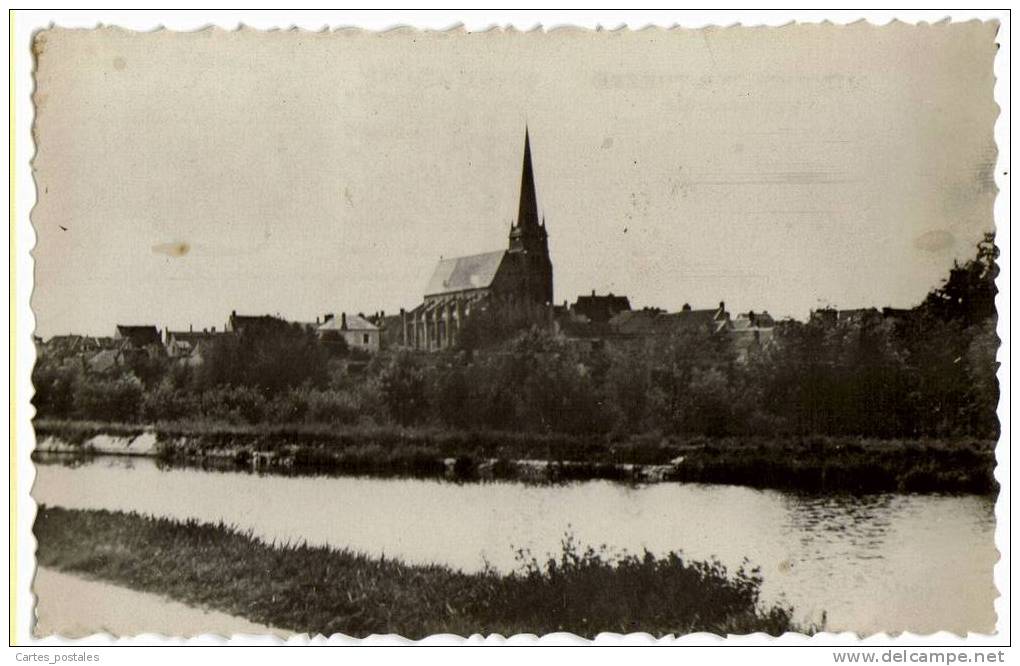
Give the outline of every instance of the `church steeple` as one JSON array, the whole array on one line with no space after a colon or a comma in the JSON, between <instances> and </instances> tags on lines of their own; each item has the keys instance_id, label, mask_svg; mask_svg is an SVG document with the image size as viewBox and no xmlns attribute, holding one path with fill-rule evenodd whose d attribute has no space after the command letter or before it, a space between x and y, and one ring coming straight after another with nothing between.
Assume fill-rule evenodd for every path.
<instances>
[{"instance_id":1,"label":"church steeple","mask_svg":"<svg viewBox=\"0 0 1020 666\"><path fill-rule=\"evenodd\" d=\"M529 133L526 126L524 153L521 181L519 208L517 220L517 226L526 227L538 227L538 216L536 192L530 147Z\"/></svg>"},{"instance_id":2,"label":"church steeple","mask_svg":"<svg viewBox=\"0 0 1020 666\"><path fill-rule=\"evenodd\" d=\"M547 236L543 219L541 226L539 218L534 174L531 155L529 131L526 126L518 216L511 228L510 237L510 252L518 252L547 253L546 242Z\"/></svg>"},{"instance_id":3,"label":"church steeple","mask_svg":"<svg viewBox=\"0 0 1020 666\"><path fill-rule=\"evenodd\" d=\"M548 304L553 302L552 266L548 249L548 237L544 218L539 218L534 174L532 163L529 132L526 126L518 217L515 224L512 224L509 236L509 253L520 281L519 287L526 299L534 303Z\"/></svg>"}]
</instances>

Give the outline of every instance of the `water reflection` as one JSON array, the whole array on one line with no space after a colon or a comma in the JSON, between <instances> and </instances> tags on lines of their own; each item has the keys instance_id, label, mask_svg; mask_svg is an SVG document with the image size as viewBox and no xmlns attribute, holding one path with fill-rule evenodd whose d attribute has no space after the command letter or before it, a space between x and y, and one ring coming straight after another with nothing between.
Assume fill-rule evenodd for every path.
<instances>
[{"instance_id":1,"label":"water reflection","mask_svg":"<svg viewBox=\"0 0 1020 666\"><path fill-rule=\"evenodd\" d=\"M618 551L663 553L677 549L696 559L716 558L734 570L747 558L762 569L764 599L792 603L800 619L817 621L826 611L829 629L874 632L991 631L994 627L992 568L995 562L993 501L986 497L922 495L815 496L734 486L690 484L628 485L599 480L547 486L514 483L456 484L437 480L259 475L164 466L151 459L98 457L64 464L39 464L34 496L39 502L57 506L129 510L156 515L233 523L269 541L307 541L422 562L439 562L470 571L488 564L505 571L515 568L515 549L524 548L539 556L556 550L568 529L581 544L606 545Z\"/></svg>"}]
</instances>

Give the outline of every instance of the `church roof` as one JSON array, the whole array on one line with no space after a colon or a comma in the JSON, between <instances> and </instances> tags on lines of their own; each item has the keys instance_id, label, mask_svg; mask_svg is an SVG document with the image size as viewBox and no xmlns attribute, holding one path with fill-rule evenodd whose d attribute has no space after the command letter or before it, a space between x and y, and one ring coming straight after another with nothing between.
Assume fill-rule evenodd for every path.
<instances>
[{"instance_id":1,"label":"church roof","mask_svg":"<svg viewBox=\"0 0 1020 666\"><path fill-rule=\"evenodd\" d=\"M468 256L450 258L441 260L437 266L425 290L425 296L429 296L468 290L488 288L492 283L506 253L502 250Z\"/></svg>"}]
</instances>

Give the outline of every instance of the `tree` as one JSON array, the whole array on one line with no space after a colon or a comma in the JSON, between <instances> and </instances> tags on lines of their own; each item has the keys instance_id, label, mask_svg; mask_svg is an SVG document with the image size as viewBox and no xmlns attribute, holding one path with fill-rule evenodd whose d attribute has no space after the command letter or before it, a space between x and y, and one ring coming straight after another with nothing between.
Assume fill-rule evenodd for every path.
<instances>
[{"instance_id":1,"label":"tree","mask_svg":"<svg viewBox=\"0 0 1020 666\"><path fill-rule=\"evenodd\" d=\"M400 425L407 425L424 420L428 413L428 405L425 374L418 359L409 353L398 353L383 370L380 376L380 382L382 397L389 413Z\"/></svg>"},{"instance_id":2,"label":"tree","mask_svg":"<svg viewBox=\"0 0 1020 666\"><path fill-rule=\"evenodd\" d=\"M80 363L75 358L63 362L41 354L33 369L32 381L35 392L32 401L39 416L50 416L66 418L70 416L74 407L75 392L83 371Z\"/></svg>"},{"instance_id":3,"label":"tree","mask_svg":"<svg viewBox=\"0 0 1020 666\"><path fill-rule=\"evenodd\" d=\"M237 333L222 336L213 343L204 363L198 368L196 379L200 388L228 385L246 386L258 389L268 394L274 394L305 383L317 386L324 385L328 377L326 352L319 343L314 333L298 325L275 319L268 319L258 325L248 327Z\"/></svg>"},{"instance_id":4,"label":"tree","mask_svg":"<svg viewBox=\"0 0 1020 666\"><path fill-rule=\"evenodd\" d=\"M508 304L496 299L489 299L484 305L475 307L465 319L456 338L456 345L460 350L471 351L492 347L512 339L524 331L548 329L550 321L549 309L546 305L525 303Z\"/></svg>"},{"instance_id":5,"label":"tree","mask_svg":"<svg viewBox=\"0 0 1020 666\"><path fill-rule=\"evenodd\" d=\"M942 286L930 292L921 308L931 315L946 321L963 321L965 326L983 323L986 319L996 316L994 301L997 291L995 280L998 274L998 267L996 261L999 255L994 232L987 232L978 244L976 257L961 264L955 262L948 278Z\"/></svg>"},{"instance_id":6,"label":"tree","mask_svg":"<svg viewBox=\"0 0 1020 666\"><path fill-rule=\"evenodd\" d=\"M999 343L995 330L997 315L994 303L998 253L993 233L986 233L977 247L976 257L962 264L956 262L944 284L933 290L909 318L898 327L898 334L909 364L917 376L916 398L926 434L967 434L995 437L999 430L994 408L998 401L997 364L995 358Z\"/></svg>"},{"instance_id":7,"label":"tree","mask_svg":"<svg viewBox=\"0 0 1020 666\"><path fill-rule=\"evenodd\" d=\"M650 372L652 410L657 420L666 430L685 433L702 432L704 424L710 419L714 425L726 417L714 415L710 417L705 410L722 408L714 399L721 380L725 384L732 379L732 354L726 337L701 328L677 330L663 340L652 340L647 353L654 361ZM707 374L711 371L718 374Z\"/></svg>"}]
</instances>

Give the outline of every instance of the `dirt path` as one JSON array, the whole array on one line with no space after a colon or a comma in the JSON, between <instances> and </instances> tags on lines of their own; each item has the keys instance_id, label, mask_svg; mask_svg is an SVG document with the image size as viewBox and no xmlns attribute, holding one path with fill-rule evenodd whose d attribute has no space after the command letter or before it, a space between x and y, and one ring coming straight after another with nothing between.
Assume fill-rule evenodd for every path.
<instances>
[{"instance_id":1,"label":"dirt path","mask_svg":"<svg viewBox=\"0 0 1020 666\"><path fill-rule=\"evenodd\" d=\"M292 632L257 624L240 617L194 607L154 594L136 591L104 582L89 580L55 570L39 567L32 587L37 599L35 636L42 637L58 634L66 638L76 638L98 633L109 633L115 636L133 636L146 633L185 637L210 634L228 637L233 634L262 635L271 634L285 638Z\"/></svg>"}]
</instances>

